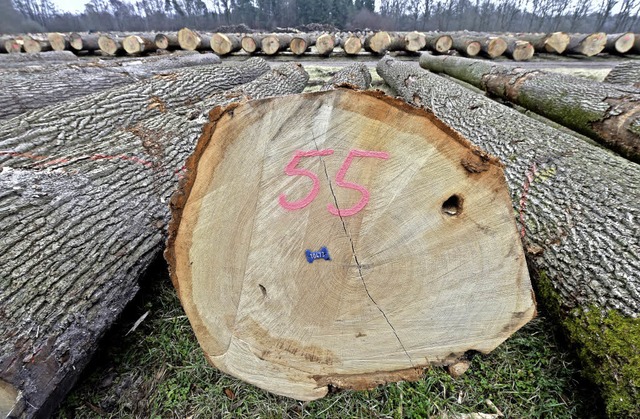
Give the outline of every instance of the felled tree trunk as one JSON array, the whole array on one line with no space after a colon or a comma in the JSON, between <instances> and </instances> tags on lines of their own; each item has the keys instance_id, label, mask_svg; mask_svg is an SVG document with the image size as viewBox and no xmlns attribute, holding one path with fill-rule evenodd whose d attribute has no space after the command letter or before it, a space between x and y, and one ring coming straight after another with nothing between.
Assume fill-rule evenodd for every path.
<instances>
[{"instance_id":1,"label":"felled tree trunk","mask_svg":"<svg viewBox=\"0 0 640 419\"><path fill-rule=\"evenodd\" d=\"M334 74L325 84L321 89L321 91L334 90L332 89L343 87L350 88L354 90L366 90L370 87L372 79L369 71L366 65L361 63L357 63L343 68Z\"/></svg>"},{"instance_id":2,"label":"felled tree trunk","mask_svg":"<svg viewBox=\"0 0 640 419\"><path fill-rule=\"evenodd\" d=\"M570 135L563 133L450 81L410 65L385 58L378 65L378 72L390 86L408 102L431 110L438 117L478 145L499 158L504 164L514 210L518 218L531 272L535 273L538 300L555 315L576 345L586 372L603 390L610 415L617 417L637 417L640 413L640 354L637 349L640 331L640 245L636 238L640 236L640 176L640 166Z\"/></svg>"},{"instance_id":3,"label":"felled tree trunk","mask_svg":"<svg viewBox=\"0 0 640 419\"><path fill-rule=\"evenodd\" d=\"M607 39L606 33L601 32L590 34L570 34L570 41L565 52L568 54L579 54L587 56L593 56L603 51L606 45Z\"/></svg>"},{"instance_id":4,"label":"felled tree trunk","mask_svg":"<svg viewBox=\"0 0 640 419\"><path fill-rule=\"evenodd\" d=\"M407 33L404 37L405 43L405 48L407 51L414 52L420 51L426 47L427 42L425 34L415 31Z\"/></svg>"},{"instance_id":5,"label":"felled tree trunk","mask_svg":"<svg viewBox=\"0 0 640 419\"><path fill-rule=\"evenodd\" d=\"M0 164L11 159L12 167L16 167L17 161L22 161L29 168L34 159L45 165L55 155L76 143L84 143L90 138L95 141L104 136L132 125L141 120L163 114L167 111L189 103L201 101L210 94L222 90L229 89L252 80L269 70L268 64L262 59L254 58L235 65L201 66L151 78L114 91L101 92L72 102L73 107L63 104L57 107L41 109L4 122L0 131L0 149L5 153L0 155ZM25 131L24 127L29 125L30 129Z\"/></svg>"},{"instance_id":6,"label":"felled tree trunk","mask_svg":"<svg viewBox=\"0 0 640 419\"><path fill-rule=\"evenodd\" d=\"M215 33L211 38L211 46L213 51L217 54L222 55L226 55L240 50L241 46L240 39L234 35L228 34L219 33Z\"/></svg>"},{"instance_id":7,"label":"felled tree trunk","mask_svg":"<svg viewBox=\"0 0 640 419\"><path fill-rule=\"evenodd\" d=\"M383 54L389 51L404 50L404 37L396 34L383 31L379 31L365 38L364 47L367 51L377 54Z\"/></svg>"},{"instance_id":8,"label":"felled tree trunk","mask_svg":"<svg viewBox=\"0 0 640 419\"><path fill-rule=\"evenodd\" d=\"M179 45L178 37L176 33L161 33L155 35L154 41L158 49L165 50L172 50L180 48L180 43Z\"/></svg>"},{"instance_id":9,"label":"felled tree trunk","mask_svg":"<svg viewBox=\"0 0 640 419\"><path fill-rule=\"evenodd\" d=\"M178 31L178 41L181 48L187 50L196 51L207 50L211 50L210 36L203 34L197 32L188 28L183 28Z\"/></svg>"},{"instance_id":10,"label":"felled tree trunk","mask_svg":"<svg viewBox=\"0 0 640 419\"><path fill-rule=\"evenodd\" d=\"M479 42L474 40L467 37L459 36L452 36L452 48L467 56L472 57L476 56L482 51L482 46Z\"/></svg>"},{"instance_id":11,"label":"felled tree trunk","mask_svg":"<svg viewBox=\"0 0 640 419\"><path fill-rule=\"evenodd\" d=\"M293 36L289 46L290 50L296 55L302 55L310 49L315 43L316 37L309 34L298 34Z\"/></svg>"},{"instance_id":12,"label":"felled tree trunk","mask_svg":"<svg viewBox=\"0 0 640 419\"><path fill-rule=\"evenodd\" d=\"M117 36L108 34L103 34L98 37L98 42L99 48L104 54L113 56L124 53L124 49L122 43L123 39Z\"/></svg>"},{"instance_id":13,"label":"felled tree trunk","mask_svg":"<svg viewBox=\"0 0 640 419\"><path fill-rule=\"evenodd\" d=\"M133 84L140 80L181 68L220 63L220 58L213 54L198 54L193 55L178 55L154 59L148 58L140 62L75 63L66 65L31 67L17 71L5 71L0 78L0 119L6 119L17 116L26 112L57 104L64 101L92 94L114 87Z\"/></svg>"},{"instance_id":14,"label":"felled tree trunk","mask_svg":"<svg viewBox=\"0 0 640 419\"><path fill-rule=\"evenodd\" d=\"M22 42L14 38L7 38L9 39L4 39L3 44L4 50L8 53L20 53L22 50Z\"/></svg>"},{"instance_id":15,"label":"felled tree trunk","mask_svg":"<svg viewBox=\"0 0 640 419\"><path fill-rule=\"evenodd\" d=\"M635 61L625 61L615 66L608 74L605 78L604 82L629 86L640 87L640 65Z\"/></svg>"},{"instance_id":16,"label":"felled tree trunk","mask_svg":"<svg viewBox=\"0 0 640 419\"><path fill-rule=\"evenodd\" d=\"M147 52L152 52L156 50L155 39L154 35L150 34L142 34L140 35L131 35L127 36L123 39L122 44L123 48L127 54L134 55L138 55Z\"/></svg>"},{"instance_id":17,"label":"felled tree trunk","mask_svg":"<svg viewBox=\"0 0 640 419\"><path fill-rule=\"evenodd\" d=\"M52 49L55 51L59 51L70 50L70 45L67 36L61 33L47 33L47 37Z\"/></svg>"},{"instance_id":18,"label":"felled tree trunk","mask_svg":"<svg viewBox=\"0 0 640 419\"><path fill-rule=\"evenodd\" d=\"M505 53L508 57L512 58L515 61L525 61L529 60L533 57L534 53L534 48L529 42L520 40L516 38L510 37L505 38L507 45Z\"/></svg>"},{"instance_id":19,"label":"felled tree trunk","mask_svg":"<svg viewBox=\"0 0 640 419\"><path fill-rule=\"evenodd\" d=\"M69 51L50 51L50 52L27 54L6 54L0 55L0 70L10 68L17 68L26 66L63 63L70 62L78 62L78 57Z\"/></svg>"},{"instance_id":20,"label":"felled tree trunk","mask_svg":"<svg viewBox=\"0 0 640 419\"><path fill-rule=\"evenodd\" d=\"M361 38L355 35L351 35L346 37L341 40L341 44L344 50L347 55L357 55L361 51L363 47L363 43Z\"/></svg>"},{"instance_id":21,"label":"felled tree trunk","mask_svg":"<svg viewBox=\"0 0 640 419\"><path fill-rule=\"evenodd\" d=\"M394 381L419 379L425 367L451 363L470 349L489 352L530 319L536 311L522 249L500 165L430 115L378 92L356 92L345 88L336 90L248 103L219 112L201 138L196 151L188 163L187 181L172 201L172 218L166 256L174 283L186 313L209 361L220 369L271 392L305 401L326 396L329 386L363 389ZM244 194L229 193L242 183ZM294 176L304 173L314 186Z\"/></svg>"},{"instance_id":22,"label":"felled tree trunk","mask_svg":"<svg viewBox=\"0 0 640 419\"><path fill-rule=\"evenodd\" d=\"M246 52L250 54L260 51L261 47L261 36L254 34L250 35L246 35L241 38L241 43L242 49Z\"/></svg>"},{"instance_id":23,"label":"felled tree trunk","mask_svg":"<svg viewBox=\"0 0 640 419\"><path fill-rule=\"evenodd\" d=\"M423 54L420 60L420 66L436 72L443 72L519 105L592 138L607 147L636 162L640 162L640 91L634 88L612 85L556 73L549 73L510 67L456 57L439 57Z\"/></svg>"},{"instance_id":24,"label":"felled tree trunk","mask_svg":"<svg viewBox=\"0 0 640 419\"><path fill-rule=\"evenodd\" d=\"M631 31L626 33L614 34L608 34L606 38L606 42L604 50L606 52L618 54L623 54L629 52L633 48L635 40L635 36Z\"/></svg>"},{"instance_id":25,"label":"felled tree trunk","mask_svg":"<svg viewBox=\"0 0 640 419\"><path fill-rule=\"evenodd\" d=\"M339 44L339 41L334 37L336 36L326 33L317 37L315 45L316 50L318 54L326 57L333 53L337 41Z\"/></svg>"},{"instance_id":26,"label":"felled tree trunk","mask_svg":"<svg viewBox=\"0 0 640 419\"><path fill-rule=\"evenodd\" d=\"M48 40L37 39L27 36L23 37L23 48L26 53L38 53L50 51L52 50L51 46Z\"/></svg>"},{"instance_id":27,"label":"felled tree trunk","mask_svg":"<svg viewBox=\"0 0 640 419\"><path fill-rule=\"evenodd\" d=\"M99 39L100 35L96 34L86 34L72 33L69 37L69 42L72 49L76 51L85 51L92 52L100 50Z\"/></svg>"},{"instance_id":28,"label":"felled tree trunk","mask_svg":"<svg viewBox=\"0 0 640 419\"><path fill-rule=\"evenodd\" d=\"M99 340L137 291L139 276L162 251L169 214L168 200L178 185L187 156L192 152L211 108L249 97L255 98L294 93L302 90L308 77L299 66L288 64L226 94L217 94L203 102L172 109L95 141L90 136L56 151L48 171L41 169L38 161L32 161L33 169L5 169L0 172L0 225L4 234L0 246L0 272L2 276L0 299L3 316L0 328L3 338L0 342L0 378L13 388L0 388L3 393L19 394L11 414L17 417L48 416L72 385L96 349ZM202 93L215 91L197 81ZM14 221L18 218L30 224L29 229ZM3 163L13 166L13 159ZM39 222L44 215L49 222ZM20 158L16 165L25 166Z\"/></svg>"},{"instance_id":29,"label":"felled tree trunk","mask_svg":"<svg viewBox=\"0 0 640 419\"><path fill-rule=\"evenodd\" d=\"M270 34L262 37L260 41L261 49L266 55L274 55L281 51L286 49L291 41L291 35L285 34Z\"/></svg>"},{"instance_id":30,"label":"felled tree trunk","mask_svg":"<svg viewBox=\"0 0 640 419\"><path fill-rule=\"evenodd\" d=\"M563 54L570 41L569 35L563 32L555 32L548 34L518 34L516 37L521 40L529 42L534 48L535 52Z\"/></svg>"},{"instance_id":31,"label":"felled tree trunk","mask_svg":"<svg viewBox=\"0 0 640 419\"><path fill-rule=\"evenodd\" d=\"M452 38L450 35L431 32L426 34L426 44L429 49L435 52L440 53L444 53L448 51L452 48L453 42Z\"/></svg>"}]
</instances>

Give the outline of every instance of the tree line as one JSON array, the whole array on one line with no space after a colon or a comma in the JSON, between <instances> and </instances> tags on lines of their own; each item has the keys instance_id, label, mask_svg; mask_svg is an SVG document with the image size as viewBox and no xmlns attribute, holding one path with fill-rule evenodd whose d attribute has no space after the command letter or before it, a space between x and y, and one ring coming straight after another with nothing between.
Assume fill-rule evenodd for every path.
<instances>
[{"instance_id":1,"label":"tree line","mask_svg":"<svg viewBox=\"0 0 640 419\"><path fill-rule=\"evenodd\" d=\"M89 0L80 14L59 11L50 0L0 0L0 32L8 33L58 31L127 31L176 30L184 26L210 31L226 26L244 24L252 28L266 30L312 24L324 24L345 30L365 29L406 30L463 30L505 32L549 32L553 31L586 32L603 31L611 33L626 31L638 31L640 16L640 0L600 0L595 2L580 0L382 0L376 9L374 0L112 0Z\"/></svg>"}]
</instances>

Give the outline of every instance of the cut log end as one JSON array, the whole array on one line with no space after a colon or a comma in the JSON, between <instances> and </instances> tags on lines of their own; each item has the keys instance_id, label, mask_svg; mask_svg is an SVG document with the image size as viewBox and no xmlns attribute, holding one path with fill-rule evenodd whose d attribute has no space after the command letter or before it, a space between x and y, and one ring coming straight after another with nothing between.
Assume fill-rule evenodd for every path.
<instances>
[{"instance_id":1,"label":"cut log end","mask_svg":"<svg viewBox=\"0 0 640 419\"><path fill-rule=\"evenodd\" d=\"M452 46L453 42L451 36L447 35L439 36L435 43L434 47L435 51L440 53L444 53L450 50Z\"/></svg>"},{"instance_id":2,"label":"cut log end","mask_svg":"<svg viewBox=\"0 0 640 419\"><path fill-rule=\"evenodd\" d=\"M365 47L370 51L377 54L384 54L387 50L388 46L390 45L392 40L388 32L380 31L371 36L367 39L365 43Z\"/></svg>"},{"instance_id":3,"label":"cut log end","mask_svg":"<svg viewBox=\"0 0 640 419\"><path fill-rule=\"evenodd\" d=\"M235 37L236 36L221 33L217 33L212 36L211 41L211 46L213 51L217 54L222 55L226 55L239 50L241 47L240 40Z\"/></svg>"},{"instance_id":4,"label":"cut log end","mask_svg":"<svg viewBox=\"0 0 640 419\"><path fill-rule=\"evenodd\" d=\"M570 37L567 33L563 32L555 32L548 35L544 43L544 48L546 52L560 54L564 53L570 41Z\"/></svg>"},{"instance_id":5,"label":"cut log end","mask_svg":"<svg viewBox=\"0 0 640 419\"><path fill-rule=\"evenodd\" d=\"M507 49L508 46L505 40L499 37L495 37L488 40L486 50L487 55L491 58L496 58L503 55Z\"/></svg>"},{"instance_id":6,"label":"cut log end","mask_svg":"<svg viewBox=\"0 0 640 419\"><path fill-rule=\"evenodd\" d=\"M533 56L535 51L533 46L529 42L523 41L515 41L515 45L512 51L510 51L512 58L516 61L523 61L530 60Z\"/></svg>"},{"instance_id":7,"label":"cut log end","mask_svg":"<svg viewBox=\"0 0 640 419\"><path fill-rule=\"evenodd\" d=\"M108 35L100 35L98 39L98 43L100 50L109 55L116 55L122 47L119 42Z\"/></svg>"},{"instance_id":8,"label":"cut log end","mask_svg":"<svg viewBox=\"0 0 640 419\"><path fill-rule=\"evenodd\" d=\"M306 39L301 37L294 37L291 42L290 45L290 50L296 55L301 55L305 53L309 47L308 43Z\"/></svg>"},{"instance_id":9,"label":"cut log end","mask_svg":"<svg viewBox=\"0 0 640 419\"><path fill-rule=\"evenodd\" d=\"M344 89L250 102L215 112L187 166L187 181L172 201L173 215L166 254L178 294L209 361L222 370L272 392L303 400L325 396L329 384L354 388L367 388L405 377L431 364L450 364L469 350L490 351L533 317L535 308L524 257L512 213L511 203L500 163L480 152L430 114L378 93L362 93ZM228 192L243 187L244 194Z\"/></svg>"},{"instance_id":10,"label":"cut log end","mask_svg":"<svg viewBox=\"0 0 640 419\"><path fill-rule=\"evenodd\" d=\"M202 41L201 37L195 32L187 28L183 28L178 31L178 40L179 44L182 49L189 50L193 51L198 49L201 45Z\"/></svg>"},{"instance_id":11,"label":"cut log end","mask_svg":"<svg viewBox=\"0 0 640 419\"><path fill-rule=\"evenodd\" d=\"M332 35L326 34L322 34L317 38L315 47L319 55L327 56L333 52L335 45L335 39Z\"/></svg>"},{"instance_id":12,"label":"cut log end","mask_svg":"<svg viewBox=\"0 0 640 419\"><path fill-rule=\"evenodd\" d=\"M472 57L477 56L481 51L481 44L478 42L473 41L475 42L470 42L467 44L464 52L467 56Z\"/></svg>"},{"instance_id":13,"label":"cut log end","mask_svg":"<svg viewBox=\"0 0 640 419\"><path fill-rule=\"evenodd\" d=\"M47 37L51 47L55 51L62 51L66 49L68 44L66 37L60 33L49 33Z\"/></svg>"},{"instance_id":14,"label":"cut log end","mask_svg":"<svg viewBox=\"0 0 640 419\"><path fill-rule=\"evenodd\" d=\"M346 54L351 55L355 55L359 53L362 49L362 42L360 38L355 36L349 36L344 42L343 48Z\"/></svg>"},{"instance_id":15,"label":"cut log end","mask_svg":"<svg viewBox=\"0 0 640 419\"><path fill-rule=\"evenodd\" d=\"M422 50L426 45L426 39L425 34L413 31L405 35L405 46L406 50L414 52Z\"/></svg>"},{"instance_id":16,"label":"cut log end","mask_svg":"<svg viewBox=\"0 0 640 419\"><path fill-rule=\"evenodd\" d=\"M249 36L246 36L241 39L241 45L243 50L250 54L256 52L258 48L258 43L253 37Z\"/></svg>"}]
</instances>

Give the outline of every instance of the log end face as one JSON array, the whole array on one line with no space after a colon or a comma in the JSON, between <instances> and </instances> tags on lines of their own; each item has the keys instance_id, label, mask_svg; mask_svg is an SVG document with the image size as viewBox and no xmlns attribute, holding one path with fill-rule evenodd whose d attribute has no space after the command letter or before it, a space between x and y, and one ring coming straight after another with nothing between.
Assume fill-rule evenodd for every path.
<instances>
[{"instance_id":1,"label":"log end face","mask_svg":"<svg viewBox=\"0 0 640 419\"><path fill-rule=\"evenodd\" d=\"M451 36L447 35L443 35L438 38L435 44L435 50L440 53L444 53L448 51L452 48L453 42Z\"/></svg>"},{"instance_id":2,"label":"log end face","mask_svg":"<svg viewBox=\"0 0 640 419\"><path fill-rule=\"evenodd\" d=\"M119 47L117 41L113 39L107 35L100 35L98 39L98 45L101 51L109 55L116 55L118 51Z\"/></svg>"},{"instance_id":3,"label":"log end face","mask_svg":"<svg viewBox=\"0 0 640 419\"><path fill-rule=\"evenodd\" d=\"M163 50L168 49L169 45L169 40L167 36L163 34L157 34L154 41L157 48Z\"/></svg>"},{"instance_id":4,"label":"log end face","mask_svg":"<svg viewBox=\"0 0 640 419\"><path fill-rule=\"evenodd\" d=\"M17 389L13 386L4 380L0 379L0 417L8 417L11 415L18 416L18 412L15 411L20 407L16 405L19 404L19 393Z\"/></svg>"},{"instance_id":5,"label":"log end face","mask_svg":"<svg viewBox=\"0 0 640 419\"><path fill-rule=\"evenodd\" d=\"M345 42L344 41L343 50L344 48L346 54L351 55L355 55L359 53L361 51L362 47L362 43L359 37L352 36L348 38L347 38Z\"/></svg>"},{"instance_id":6,"label":"log end face","mask_svg":"<svg viewBox=\"0 0 640 419\"><path fill-rule=\"evenodd\" d=\"M247 36L246 36L241 39L241 43L242 49L248 53L254 53L257 49L257 44L253 37Z\"/></svg>"},{"instance_id":7,"label":"log end face","mask_svg":"<svg viewBox=\"0 0 640 419\"><path fill-rule=\"evenodd\" d=\"M178 41L181 48L183 49L192 51L197 50L201 43L201 39L199 35L195 32L188 28L183 28L178 31Z\"/></svg>"},{"instance_id":8,"label":"log end face","mask_svg":"<svg viewBox=\"0 0 640 419\"><path fill-rule=\"evenodd\" d=\"M623 54L631 50L634 44L635 40L635 35L632 33L625 33L616 40L615 45L615 50L619 53Z\"/></svg>"},{"instance_id":9,"label":"log end face","mask_svg":"<svg viewBox=\"0 0 640 419\"><path fill-rule=\"evenodd\" d=\"M59 33L49 33L48 35L48 39L52 49L55 51L62 51L66 49L66 45L67 45L66 39L64 35Z\"/></svg>"},{"instance_id":10,"label":"log end face","mask_svg":"<svg viewBox=\"0 0 640 419\"><path fill-rule=\"evenodd\" d=\"M71 48L72 48L77 51L81 51L83 48L83 43L81 35L76 33L72 33L69 37L69 41Z\"/></svg>"}]
</instances>

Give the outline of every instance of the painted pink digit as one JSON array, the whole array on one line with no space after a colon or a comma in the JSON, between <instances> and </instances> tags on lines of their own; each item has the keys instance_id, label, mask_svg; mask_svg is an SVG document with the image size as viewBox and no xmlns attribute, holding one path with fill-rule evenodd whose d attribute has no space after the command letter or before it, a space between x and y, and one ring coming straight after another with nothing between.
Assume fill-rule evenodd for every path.
<instances>
[{"instance_id":1,"label":"painted pink digit","mask_svg":"<svg viewBox=\"0 0 640 419\"><path fill-rule=\"evenodd\" d=\"M302 151L296 151L293 157L284 169L285 173L290 176L297 176L295 175L305 176L311 179L313 183L312 189L306 197L300 200L292 202L288 202L284 193L279 196L279 204L284 208L288 210L295 210L303 208L310 204L318 194L320 185L317 175L309 170L296 168L302 157L306 157L325 156L333 154L335 150L329 149L322 149L324 150Z\"/></svg>"},{"instance_id":2,"label":"painted pink digit","mask_svg":"<svg viewBox=\"0 0 640 419\"><path fill-rule=\"evenodd\" d=\"M368 203L370 196L369 191L362 186L358 184L346 181L343 180L355 156L356 157L372 157L382 159L389 159L389 153L372 151L360 150L354 149L356 150L351 150L338 172L335 179L338 186L359 191L362 195L360 200L357 204L350 208L340 210L332 204L328 204L327 208L330 213L337 216L351 216L362 210Z\"/></svg>"}]
</instances>

